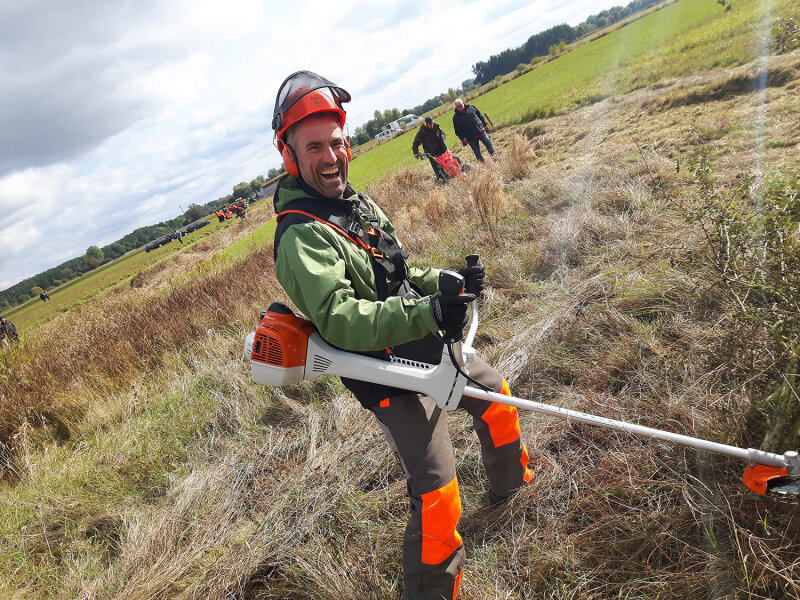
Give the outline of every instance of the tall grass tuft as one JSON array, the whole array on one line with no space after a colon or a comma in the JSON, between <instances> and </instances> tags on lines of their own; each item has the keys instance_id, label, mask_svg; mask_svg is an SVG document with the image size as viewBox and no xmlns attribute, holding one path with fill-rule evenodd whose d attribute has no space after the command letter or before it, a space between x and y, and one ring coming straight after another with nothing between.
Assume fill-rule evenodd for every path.
<instances>
[{"instance_id":1,"label":"tall grass tuft","mask_svg":"<svg viewBox=\"0 0 800 600\"><path fill-rule=\"evenodd\" d=\"M506 179L513 180L519 180L527 178L531 171L533 161L536 159L536 153L530 140L526 137L517 133L513 133L499 161L501 170Z\"/></svg>"},{"instance_id":2,"label":"tall grass tuft","mask_svg":"<svg viewBox=\"0 0 800 600\"><path fill-rule=\"evenodd\" d=\"M502 176L493 168L478 168L471 175L469 179L469 189L474 209L477 213L481 225L487 229L493 243L498 244L500 240L498 227L501 219L510 204L504 192Z\"/></svg>"}]
</instances>

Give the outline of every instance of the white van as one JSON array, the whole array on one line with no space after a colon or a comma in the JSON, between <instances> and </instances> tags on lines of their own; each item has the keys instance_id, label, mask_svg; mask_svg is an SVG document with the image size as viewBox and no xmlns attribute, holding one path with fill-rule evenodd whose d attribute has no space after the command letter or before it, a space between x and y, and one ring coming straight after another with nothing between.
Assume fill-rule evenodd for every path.
<instances>
[{"instance_id":1,"label":"white van","mask_svg":"<svg viewBox=\"0 0 800 600\"><path fill-rule=\"evenodd\" d=\"M409 115L405 115L396 121L404 128L408 128L422 122L424 120L420 117L412 114L407 114Z\"/></svg>"}]
</instances>

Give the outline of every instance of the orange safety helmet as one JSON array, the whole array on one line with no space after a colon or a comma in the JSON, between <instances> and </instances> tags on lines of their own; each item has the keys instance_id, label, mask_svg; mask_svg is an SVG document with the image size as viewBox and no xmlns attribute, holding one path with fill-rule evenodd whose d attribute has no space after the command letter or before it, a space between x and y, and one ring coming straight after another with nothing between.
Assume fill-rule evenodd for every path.
<instances>
[{"instance_id":1,"label":"orange safety helmet","mask_svg":"<svg viewBox=\"0 0 800 600\"><path fill-rule=\"evenodd\" d=\"M342 104L351 100L350 93L326 79L309 71L298 71L286 78L279 89L276 99L272 122L272 127L275 133L278 151L282 154L285 170L292 176L300 176L294 150L286 142L285 136L291 126L312 114L326 112L334 114L339 122L339 126L343 129L346 117ZM349 160L351 156L349 143L345 135L345 142ZM330 95L322 91L322 88L328 88Z\"/></svg>"}]
</instances>

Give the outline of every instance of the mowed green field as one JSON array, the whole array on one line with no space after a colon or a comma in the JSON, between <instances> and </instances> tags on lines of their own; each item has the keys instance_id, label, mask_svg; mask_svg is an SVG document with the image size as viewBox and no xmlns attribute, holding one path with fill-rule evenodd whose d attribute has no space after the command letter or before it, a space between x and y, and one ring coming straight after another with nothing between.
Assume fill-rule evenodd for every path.
<instances>
[{"instance_id":1,"label":"mowed green field","mask_svg":"<svg viewBox=\"0 0 800 600\"><path fill-rule=\"evenodd\" d=\"M536 114L552 114L658 82L662 79L716 67L743 64L760 55L764 48L753 43L753 35L743 35L753 28L767 34L773 14L796 15L799 11L795 0L745 0L736 3L736 11L725 12L715 0L681 0L577 48L469 101L491 117L497 127L533 120ZM411 150L415 129L401 135L358 157L350 167L350 180L358 190L398 168L413 166L415 162ZM462 146L453 133L451 110L447 106L447 111L435 120L446 133L449 148ZM468 160L475 159L468 148Z\"/></svg>"},{"instance_id":2,"label":"mowed green field","mask_svg":"<svg viewBox=\"0 0 800 600\"><path fill-rule=\"evenodd\" d=\"M171 257L190 248L199 242L235 224L238 220L234 219L220 223L214 215L205 218L210 221L208 225L185 236L183 244L175 240L148 253L141 249L134 250L125 255L49 292L51 300L43 303L37 298L32 299L21 305L5 312L4 316L13 322L20 332L29 332L42 323L46 322L58 313L67 311L84 304L111 290L130 284L131 280L139 273L150 270ZM274 231L274 222L266 224L222 251L214 254L214 265L236 258L251 248L271 238ZM192 272L186 272L182 277L189 277Z\"/></svg>"}]
</instances>

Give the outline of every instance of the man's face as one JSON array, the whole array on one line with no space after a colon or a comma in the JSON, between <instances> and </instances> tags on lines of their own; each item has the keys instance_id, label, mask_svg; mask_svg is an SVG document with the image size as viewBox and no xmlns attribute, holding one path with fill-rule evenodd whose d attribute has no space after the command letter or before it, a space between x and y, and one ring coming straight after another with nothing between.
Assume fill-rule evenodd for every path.
<instances>
[{"instance_id":1,"label":"man's face","mask_svg":"<svg viewBox=\"0 0 800 600\"><path fill-rule=\"evenodd\" d=\"M433 123L427 123L426 121L425 126L429 128L433 128Z\"/></svg>"},{"instance_id":2,"label":"man's face","mask_svg":"<svg viewBox=\"0 0 800 600\"><path fill-rule=\"evenodd\" d=\"M299 171L304 181L324 196L332 198L342 198L347 181L349 164L344 136L336 118L326 114L308 116L296 126L294 133L294 149L297 154Z\"/></svg>"},{"instance_id":3,"label":"man's face","mask_svg":"<svg viewBox=\"0 0 800 600\"><path fill-rule=\"evenodd\" d=\"M455 107L456 110L460 112L464 112L465 110L465 105L463 104L456 104Z\"/></svg>"}]
</instances>

